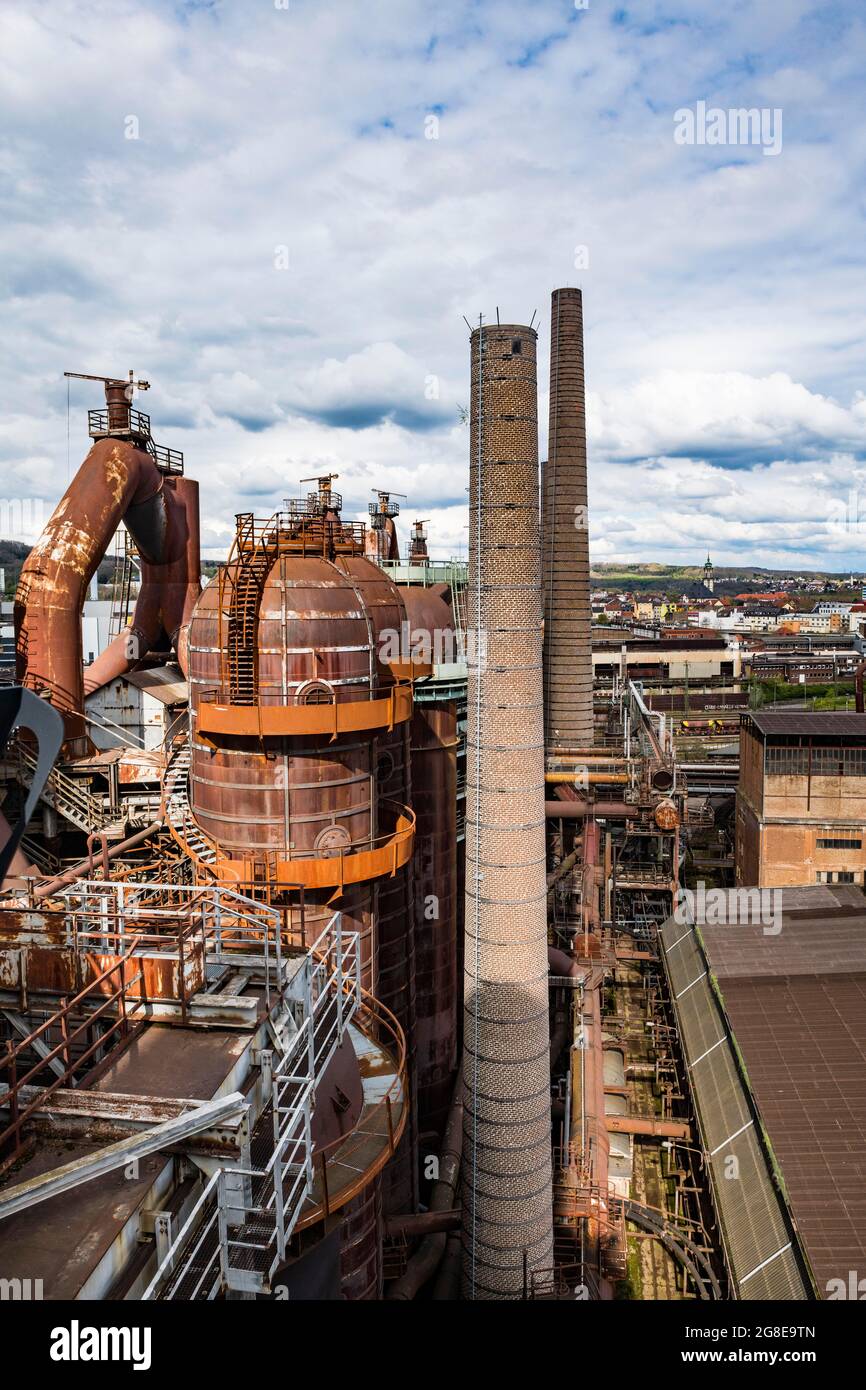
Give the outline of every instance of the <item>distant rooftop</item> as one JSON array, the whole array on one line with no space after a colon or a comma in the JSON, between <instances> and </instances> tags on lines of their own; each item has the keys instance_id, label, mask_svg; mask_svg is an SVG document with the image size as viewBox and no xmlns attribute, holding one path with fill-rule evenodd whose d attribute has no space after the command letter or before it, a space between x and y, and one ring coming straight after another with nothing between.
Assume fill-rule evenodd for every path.
<instances>
[{"instance_id":1,"label":"distant rooftop","mask_svg":"<svg viewBox=\"0 0 866 1390\"><path fill-rule=\"evenodd\" d=\"M743 715L743 723L752 725L763 736L780 736L784 735L813 736L866 737L866 715L850 712L826 713L814 713L799 711L753 711Z\"/></svg>"}]
</instances>

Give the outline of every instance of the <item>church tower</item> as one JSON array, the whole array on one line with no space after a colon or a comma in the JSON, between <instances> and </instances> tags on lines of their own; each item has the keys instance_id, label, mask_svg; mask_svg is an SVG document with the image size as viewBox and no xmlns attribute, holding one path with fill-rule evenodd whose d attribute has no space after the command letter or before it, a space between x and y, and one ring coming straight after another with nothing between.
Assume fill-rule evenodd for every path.
<instances>
[{"instance_id":1,"label":"church tower","mask_svg":"<svg viewBox=\"0 0 866 1390\"><path fill-rule=\"evenodd\" d=\"M703 570L703 577L705 586L712 594L714 591L714 568L710 557L708 553Z\"/></svg>"}]
</instances>

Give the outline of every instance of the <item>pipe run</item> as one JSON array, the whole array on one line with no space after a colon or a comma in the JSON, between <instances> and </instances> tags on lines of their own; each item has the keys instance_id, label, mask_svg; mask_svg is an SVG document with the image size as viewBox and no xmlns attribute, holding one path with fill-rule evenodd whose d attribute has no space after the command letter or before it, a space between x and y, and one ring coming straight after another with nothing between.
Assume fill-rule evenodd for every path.
<instances>
[{"instance_id":1,"label":"pipe run","mask_svg":"<svg viewBox=\"0 0 866 1390\"><path fill-rule=\"evenodd\" d=\"M33 896L37 901L52 895L93 870L93 858L92 853L87 858L35 889ZM103 862L112 860L142 843L162 828L162 821L154 821L142 830L106 849L103 846Z\"/></svg>"},{"instance_id":2,"label":"pipe run","mask_svg":"<svg viewBox=\"0 0 866 1390\"><path fill-rule=\"evenodd\" d=\"M621 801L600 801L592 803L581 801L554 801L545 801L545 813L548 818L575 819L582 820L588 817L607 818L636 818L639 814L637 806Z\"/></svg>"},{"instance_id":3,"label":"pipe run","mask_svg":"<svg viewBox=\"0 0 866 1390\"><path fill-rule=\"evenodd\" d=\"M435 1229L429 1230L408 1262L405 1272L390 1288L386 1296L389 1301L411 1301L436 1272L445 1252L449 1229L453 1229L452 1218L460 1172L462 1145L463 1113L463 1098L462 1077L458 1076L439 1156L439 1175L432 1188L427 1220ZM404 1222L411 1222L413 1218L398 1218ZM441 1217L443 1225L436 1224Z\"/></svg>"},{"instance_id":4,"label":"pipe run","mask_svg":"<svg viewBox=\"0 0 866 1390\"><path fill-rule=\"evenodd\" d=\"M16 680L47 697L64 718L68 753L75 757L88 751L84 710L85 684L81 653L81 615L89 584L122 520L126 525L142 557L142 586L132 627L89 669L87 687L90 691L143 659L163 628L174 641L189 616L200 581L198 562L198 502L196 484L179 476L164 477L149 454L128 442L102 438L93 446L24 563L15 599Z\"/></svg>"}]
</instances>

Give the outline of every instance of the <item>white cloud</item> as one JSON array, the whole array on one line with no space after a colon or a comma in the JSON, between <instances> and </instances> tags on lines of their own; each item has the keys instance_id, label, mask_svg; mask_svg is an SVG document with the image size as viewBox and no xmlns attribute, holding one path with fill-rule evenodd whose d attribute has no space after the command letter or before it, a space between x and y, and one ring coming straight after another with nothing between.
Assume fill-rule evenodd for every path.
<instances>
[{"instance_id":1,"label":"white cloud","mask_svg":"<svg viewBox=\"0 0 866 1390\"><path fill-rule=\"evenodd\" d=\"M819 564L839 540L814 525L820 498L845 496L863 454L862 331L866 302L860 198L866 149L859 117L866 32L854 0L718 3L713 0L642 0L578 12L565 0L490 0L367 6L193 4L169 0L24 0L0 9L0 117L10 140L0 159L0 285L6 328L0 347L0 494L56 498L66 475L66 370L143 372L154 384L146 402L158 440L185 448L189 472L201 479L206 537L221 546L235 510L275 506L303 475L337 470L347 506L362 515L373 485L410 494L404 512L429 516L433 552L448 553L461 543L469 441L456 407L468 403L467 315L540 316L540 386L544 405L549 290L579 281L585 293L594 554L618 545L647 560L710 535L716 558L796 543ZM772 160L749 148L679 148L672 139L674 109L701 99L722 106L784 106L784 152ZM84 452L83 411L97 396L80 383L72 386L72 462ZM425 116L439 115L438 140L425 139ZM589 268L575 269L575 245L589 247ZM127 116L138 117L139 140L124 138ZM289 269L275 268L275 248L286 245ZM431 377L439 380L439 399L424 394Z\"/></svg>"}]
</instances>

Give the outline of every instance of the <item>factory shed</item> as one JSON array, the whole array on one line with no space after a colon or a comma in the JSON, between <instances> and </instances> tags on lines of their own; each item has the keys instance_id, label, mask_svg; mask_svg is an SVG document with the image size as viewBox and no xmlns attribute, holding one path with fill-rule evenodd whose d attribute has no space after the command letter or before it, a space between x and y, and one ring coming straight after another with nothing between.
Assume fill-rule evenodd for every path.
<instances>
[{"instance_id":1,"label":"factory shed","mask_svg":"<svg viewBox=\"0 0 866 1390\"><path fill-rule=\"evenodd\" d=\"M743 1299L826 1298L866 1262L866 900L856 887L814 886L752 893L751 921L741 922L745 890L725 890L720 909L714 893L689 903L681 921L671 918L661 930L660 941L735 1295Z\"/></svg>"},{"instance_id":2,"label":"factory shed","mask_svg":"<svg viewBox=\"0 0 866 1390\"><path fill-rule=\"evenodd\" d=\"M185 708L188 697L188 685L178 666L166 665L128 672L110 681L88 697L86 705L91 737L98 748L108 749L116 745L119 739L146 750L161 749L166 736L173 725L177 728L178 711Z\"/></svg>"}]
</instances>

